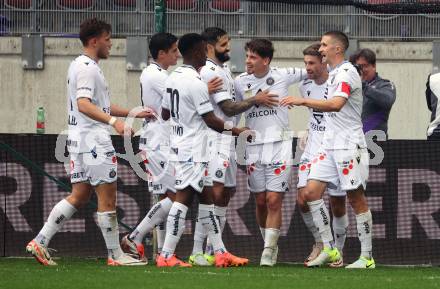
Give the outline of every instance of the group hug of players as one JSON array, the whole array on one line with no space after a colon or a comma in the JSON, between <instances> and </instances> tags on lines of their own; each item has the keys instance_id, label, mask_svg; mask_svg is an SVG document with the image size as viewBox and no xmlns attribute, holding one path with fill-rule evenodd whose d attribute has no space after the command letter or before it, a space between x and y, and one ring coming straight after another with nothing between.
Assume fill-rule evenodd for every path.
<instances>
[{"instance_id":1,"label":"group hug of players","mask_svg":"<svg viewBox=\"0 0 440 289\"><path fill-rule=\"evenodd\" d=\"M362 128L361 117L363 97L361 79L355 67L344 59L349 40L343 32L335 31L325 32L320 42L303 49L305 69L270 67L274 51L273 45L268 39L253 39L245 44L246 71L234 79L226 64L229 59L230 39L226 31L216 27L206 28L201 34L191 33L178 38L169 33L157 33L150 38L149 49L153 60L143 71L140 78L143 110L136 116L144 119L139 145L149 180L149 190L160 197L136 228L120 241L115 209L117 162L108 132L111 125L121 135L130 136L133 131L119 117L128 117L129 111L110 103L107 83L98 65L98 60L107 58L111 46L110 37L111 27L103 21L91 19L81 25L80 36L85 52L71 63L68 74L69 151L71 156L71 171L72 193L54 207L41 231L25 248L43 265L56 265L47 250L50 239L74 213L87 202L93 190L98 194L97 220L107 246L109 265L143 265L147 263L143 243L146 234L156 228L158 249L155 263L158 267L181 266L244 266L250 260L230 254L222 240L222 232L225 227L228 203L236 185L237 162L243 161L247 168L248 188L256 197L256 220L260 228L264 244L260 266L274 266L277 261L283 195L288 192L293 162L292 149L292 136L288 123L288 109L294 106L305 106L311 110L305 149L298 166L297 201L304 221L316 241L304 264L308 267L326 266L344 267L342 255L348 224L345 201L348 200L356 215L357 230L361 246L360 258L345 268L375 268L372 252L372 218L364 193L368 176L369 156ZM187 263L175 256L175 249L184 231L186 215L195 195L199 201L192 253ZM288 96L288 87L299 82L300 97ZM325 191L330 195L332 223L323 199ZM169 74L168 68L175 65L180 54L184 63ZM242 113L245 119L245 127L237 128Z\"/></svg>"}]
</instances>

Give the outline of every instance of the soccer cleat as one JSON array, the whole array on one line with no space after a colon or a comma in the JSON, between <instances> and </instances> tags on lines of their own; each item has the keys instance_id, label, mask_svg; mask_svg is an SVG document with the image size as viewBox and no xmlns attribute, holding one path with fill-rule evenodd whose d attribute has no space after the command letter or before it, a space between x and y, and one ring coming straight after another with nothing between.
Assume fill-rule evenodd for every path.
<instances>
[{"instance_id":1,"label":"soccer cleat","mask_svg":"<svg viewBox=\"0 0 440 289\"><path fill-rule=\"evenodd\" d=\"M317 258L322 250L323 250L323 244L322 242L318 242L313 245L311 253L309 255L304 262L305 265L309 262Z\"/></svg>"},{"instance_id":2,"label":"soccer cleat","mask_svg":"<svg viewBox=\"0 0 440 289\"><path fill-rule=\"evenodd\" d=\"M247 258L243 258L235 256L232 254L228 252L223 252L225 253L216 253L215 256L215 266L218 267L234 267L243 266L247 265L249 261Z\"/></svg>"},{"instance_id":3,"label":"soccer cleat","mask_svg":"<svg viewBox=\"0 0 440 289\"><path fill-rule=\"evenodd\" d=\"M48 248L38 244L34 239L27 244L26 248L26 252L32 254L35 259L41 264L47 266L52 266L57 265L57 263L53 261L48 251Z\"/></svg>"},{"instance_id":4,"label":"soccer cleat","mask_svg":"<svg viewBox=\"0 0 440 289\"><path fill-rule=\"evenodd\" d=\"M351 264L345 267L345 268L350 269L374 269L375 267L375 262L373 258L369 259L365 257L361 256L358 260Z\"/></svg>"},{"instance_id":5,"label":"soccer cleat","mask_svg":"<svg viewBox=\"0 0 440 289\"><path fill-rule=\"evenodd\" d=\"M340 268L344 266L342 254L341 253L341 258L338 260L334 262L329 263L329 267L334 268Z\"/></svg>"},{"instance_id":6,"label":"soccer cleat","mask_svg":"<svg viewBox=\"0 0 440 289\"><path fill-rule=\"evenodd\" d=\"M159 267L192 267L192 265L183 261L179 259L174 255L173 255L169 258L168 259L160 255L158 255L158 256L156 259L156 266Z\"/></svg>"},{"instance_id":7,"label":"soccer cleat","mask_svg":"<svg viewBox=\"0 0 440 289\"><path fill-rule=\"evenodd\" d=\"M211 262L212 256L214 259L214 263L215 261L215 257L210 255L201 253L199 253L189 256L188 264L189 263L195 266L210 266L215 265ZM207 259L209 258L210 260Z\"/></svg>"},{"instance_id":8,"label":"soccer cleat","mask_svg":"<svg viewBox=\"0 0 440 289\"><path fill-rule=\"evenodd\" d=\"M138 244L133 241L130 239L128 234L122 238L121 243L121 248L124 252L128 254L134 258L140 260L144 262L148 262L144 252L144 248L143 244Z\"/></svg>"},{"instance_id":9,"label":"soccer cleat","mask_svg":"<svg viewBox=\"0 0 440 289\"><path fill-rule=\"evenodd\" d=\"M271 247L265 247L262 253L261 259L260 262L260 266L268 266L272 267L276 264L278 251L278 246L277 246L273 248Z\"/></svg>"},{"instance_id":10,"label":"soccer cleat","mask_svg":"<svg viewBox=\"0 0 440 289\"><path fill-rule=\"evenodd\" d=\"M118 258L117 259L109 258L107 260L107 265L110 266L138 266L147 265L147 263L143 261L136 259L127 254L123 254Z\"/></svg>"},{"instance_id":11,"label":"soccer cleat","mask_svg":"<svg viewBox=\"0 0 440 289\"><path fill-rule=\"evenodd\" d=\"M329 263L333 263L338 261L338 260L342 258L337 248L329 249L331 248L325 247L324 248L318 256L318 257L311 261L306 263L305 266L308 267L318 267Z\"/></svg>"},{"instance_id":12,"label":"soccer cleat","mask_svg":"<svg viewBox=\"0 0 440 289\"><path fill-rule=\"evenodd\" d=\"M213 255L208 254L204 254L204 257L211 266L215 265L215 256Z\"/></svg>"}]
</instances>

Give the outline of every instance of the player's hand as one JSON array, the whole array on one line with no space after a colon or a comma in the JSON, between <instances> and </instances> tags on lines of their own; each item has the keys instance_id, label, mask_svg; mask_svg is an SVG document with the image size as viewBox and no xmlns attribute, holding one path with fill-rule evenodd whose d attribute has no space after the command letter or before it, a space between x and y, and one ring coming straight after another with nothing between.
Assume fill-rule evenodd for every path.
<instances>
[{"instance_id":1,"label":"player's hand","mask_svg":"<svg viewBox=\"0 0 440 289\"><path fill-rule=\"evenodd\" d=\"M134 135L134 132L130 126L129 126L124 122L118 119L114 124L113 126L117 133L120 135L126 137L124 136L130 137Z\"/></svg>"},{"instance_id":2,"label":"player's hand","mask_svg":"<svg viewBox=\"0 0 440 289\"><path fill-rule=\"evenodd\" d=\"M210 95L216 92L222 88L223 84L223 82L221 78L220 77L216 77L212 79L207 83L208 88L208 92Z\"/></svg>"},{"instance_id":3,"label":"player's hand","mask_svg":"<svg viewBox=\"0 0 440 289\"><path fill-rule=\"evenodd\" d=\"M254 130L249 129L251 128L245 127L241 127L243 128L232 128L236 130L232 132L234 133L232 134L239 136L243 133L246 135L246 138L248 142L252 142L255 138L256 135Z\"/></svg>"},{"instance_id":4,"label":"player's hand","mask_svg":"<svg viewBox=\"0 0 440 289\"><path fill-rule=\"evenodd\" d=\"M300 137L299 135L299 148L304 151L306 147L308 138L308 130L305 130L303 134L302 133Z\"/></svg>"},{"instance_id":5,"label":"player's hand","mask_svg":"<svg viewBox=\"0 0 440 289\"><path fill-rule=\"evenodd\" d=\"M291 96L290 96L283 98L280 102L280 106L286 106L290 108L291 107L296 105L298 106L303 104L303 98Z\"/></svg>"},{"instance_id":6,"label":"player's hand","mask_svg":"<svg viewBox=\"0 0 440 289\"><path fill-rule=\"evenodd\" d=\"M265 91L261 91L255 96L256 104L265 106L269 107L278 106L279 102L278 97L278 95L270 93L268 90L263 90Z\"/></svg>"},{"instance_id":7,"label":"player's hand","mask_svg":"<svg viewBox=\"0 0 440 289\"><path fill-rule=\"evenodd\" d=\"M136 116L136 118L156 119L157 114L153 109L149 107L144 107Z\"/></svg>"}]
</instances>

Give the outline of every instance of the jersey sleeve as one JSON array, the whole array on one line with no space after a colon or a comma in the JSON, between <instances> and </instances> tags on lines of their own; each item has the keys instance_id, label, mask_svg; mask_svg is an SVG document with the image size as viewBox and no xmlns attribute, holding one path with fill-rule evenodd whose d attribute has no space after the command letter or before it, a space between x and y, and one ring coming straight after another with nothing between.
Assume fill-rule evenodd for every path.
<instances>
[{"instance_id":1,"label":"jersey sleeve","mask_svg":"<svg viewBox=\"0 0 440 289\"><path fill-rule=\"evenodd\" d=\"M347 99L348 99L351 94L352 89L354 85L354 81L353 77L350 76L350 70L341 69L337 74L335 78L335 81L336 89L333 94L334 98L336 96L343 97Z\"/></svg>"},{"instance_id":2,"label":"jersey sleeve","mask_svg":"<svg viewBox=\"0 0 440 289\"><path fill-rule=\"evenodd\" d=\"M307 74L305 69L295 68L283 68L281 71L283 72L287 82L290 85L297 83L303 80L307 77Z\"/></svg>"},{"instance_id":3,"label":"jersey sleeve","mask_svg":"<svg viewBox=\"0 0 440 289\"><path fill-rule=\"evenodd\" d=\"M204 66L201 71L200 75L202 79L206 84L213 79L217 77L222 79L223 83L221 89L210 95L216 103L219 103L223 101L228 99L232 99L231 96L228 91L227 86L227 80L224 79L218 69L214 69L214 70L206 66Z\"/></svg>"},{"instance_id":4,"label":"jersey sleeve","mask_svg":"<svg viewBox=\"0 0 440 289\"><path fill-rule=\"evenodd\" d=\"M192 99L195 108L198 114L201 115L205 114L211 111L213 111L213 108L209 98L208 89L206 84L202 81L199 81L190 86L190 96Z\"/></svg>"},{"instance_id":5,"label":"jersey sleeve","mask_svg":"<svg viewBox=\"0 0 440 289\"><path fill-rule=\"evenodd\" d=\"M170 110L170 98L169 94L166 93L166 91L165 87L167 87L167 85L165 82L164 87L162 93L162 102L161 104L162 108L167 109L165 110Z\"/></svg>"},{"instance_id":6,"label":"jersey sleeve","mask_svg":"<svg viewBox=\"0 0 440 289\"><path fill-rule=\"evenodd\" d=\"M244 100L244 90L241 83L240 78L240 76L237 76L234 81L234 88L236 100L238 102Z\"/></svg>"},{"instance_id":7,"label":"jersey sleeve","mask_svg":"<svg viewBox=\"0 0 440 289\"><path fill-rule=\"evenodd\" d=\"M87 65L86 64L82 64L79 68L78 70L76 82L76 99L77 99L85 97L90 99L94 99L95 91L95 79L96 71L92 65L91 64Z\"/></svg>"}]
</instances>

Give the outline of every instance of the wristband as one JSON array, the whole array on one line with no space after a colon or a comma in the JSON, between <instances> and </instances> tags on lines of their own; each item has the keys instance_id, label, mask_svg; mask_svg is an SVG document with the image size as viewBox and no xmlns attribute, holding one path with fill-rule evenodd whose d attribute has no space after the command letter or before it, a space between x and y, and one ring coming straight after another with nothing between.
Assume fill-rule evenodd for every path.
<instances>
[{"instance_id":1,"label":"wristband","mask_svg":"<svg viewBox=\"0 0 440 289\"><path fill-rule=\"evenodd\" d=\"M117 120L117 118L112 116L108 122L109 125L113 126Z\"/></svg>"}]
</instances>

